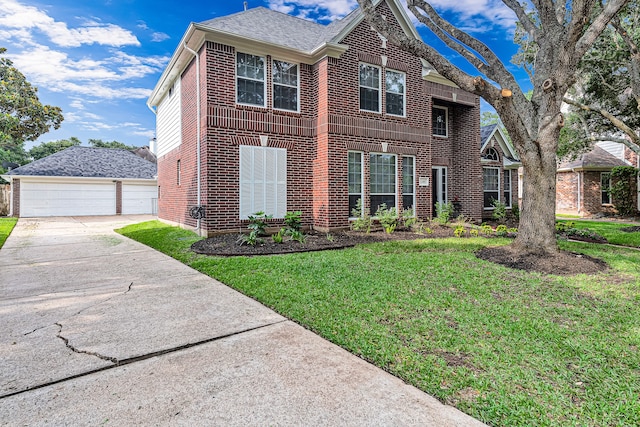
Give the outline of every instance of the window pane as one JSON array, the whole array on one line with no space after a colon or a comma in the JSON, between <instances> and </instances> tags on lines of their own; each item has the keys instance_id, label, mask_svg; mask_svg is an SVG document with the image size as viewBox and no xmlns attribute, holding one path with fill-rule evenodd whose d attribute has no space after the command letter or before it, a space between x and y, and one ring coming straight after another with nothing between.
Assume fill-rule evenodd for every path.
<instances>
[{"instance_id":1,"label":"window pane","mask_svg":"<svg viewBox=\"0 0 640 427\"><path fill-rule=\"evenodd\" d=\"M237 53L237 102L247 104L264 106L264 92L265 64L263 57L241 53Z\"/></svg>"},{"instance_id":2,"label":"window pane","mask_svg":"<svg viewBox=\"0 0 640 427\"><path fill-rule=\"evenodd\" d=\"M411 195L403 194L403 209L412 209L414 208L413 203L414 205L414 199L413 195Z\"/></svg>"},{"instance_id":3,"label":"window pane","mask_svg":"<svg viewBox=\"0 0 640 427\"><path fill-rule=\"evenodd\" d=\"M400 115L404 115L405 78L405 74L392 71L386 71L386 112L389 114Z\"/></svg>"},{"instance_id":4,"label":"window pane","mask_svg":"<svg viewBox=\"0 0 640 427\"><path fill-rule=\"evenodd\" d=\"M378 91L361 87L360 90L360 109L370 111L379 111L379 100Z\"/></svg>"},{"instance_id":5,"label":"window pane","mask_svg":"<svg viewBox=\"0 0 640 427\"><path fill-rule=\"evenodd\" d=\"M292 64L285 62L274 60L273 63L273 79L274 83L297 87L298 85L298 77L297 64Z\"/></svg>"},{"instance_id":6,"label":"window pane","mask_svg":"<svg viewBox=\"0 0 640 427\"><path fill-rule=\"evenodd\" d=\"M363 110L379 112L380 110L379 106L380 90L380 69L374 66L365 64L360 64L359 73L360 95L360 109Z\"/></svg>"},{"instance_id":7,"label":"window pane","mask_svg":"<svg viewBox=\"0 0 640 427\"><path fill-rule=\"evenodd\" d=\"M484 207L489 208L493 207L493 200L499 200L499 169L495 168L483 168L483 176L484 198Z\"/></svg>"},{"instance_id":8,"label":"window pane","mask_svg":"<svg viewBox=\"0 0 640 427\"><path fill-rule=\"evenodd\" d=\"M274 91L273 98L274 108L281 109L296 111L298 110L297 101L297 88L288 87L286 86L274 85Z\"/></svg>"},{"instance_id":9,"label":"window pane","mask_svg":"<svg viewBox=\"0 0 640 427\"><path fill-rule=\"evenodd\" d=\"M485 191L484 194L484 206L485 208L489 208L493 207L493 201L499 199L499 195L497 191L493 192L489 192Z\"/></svg>"},{"instance_id":10,"label":"window pane","mask_svg":"<svg viewBox=\"0 0 640 427\"><path fill-rule=\"evenodd\" d=\"M610 188L610 173L601 173L601 199L602 199L601 203L604 204L611 204L611 197L609 192Z\"/></svg>"},{"instance_id":11,"label":"window pane","mask_svg":"<svg viewBox=\"0 0 640 427\"><path fill-rule=\"evenodd\" d=\"M349 216L352 217L352 210L355 209L358 199L362 199L362 153L356 152L348 152L348 181L349 203Z\"/></svg>"},{"instance_id":12,"label":"window pane","mask_svg":"<svg viewBox=\"0 0 640 427\"><path fill-rule=\"evenodd\" d=\"M388 154L370 154L370 205L372 216L377 211L378 207L381 203L386 203L387 208L396 207L396 156Z\"/></svg>"},{"instance_id":13,"label":"window pane","mask_svg":"<svg viewBox=\"0 0 640 427\"><path fill-rule=\"evenodd\" d=\"M447 136L447 110L443 108L434 107L432 110L433 130L433 134L439 136Z\"/></svg>"}]
</instances>

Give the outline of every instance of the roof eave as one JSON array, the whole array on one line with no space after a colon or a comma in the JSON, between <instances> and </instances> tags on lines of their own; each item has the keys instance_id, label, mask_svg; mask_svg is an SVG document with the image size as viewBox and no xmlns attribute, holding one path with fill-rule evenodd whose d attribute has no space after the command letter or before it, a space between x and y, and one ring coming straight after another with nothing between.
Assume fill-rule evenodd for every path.
<instances>
[{"instance_id":1,"label":"roof eave","mask_svg":"<svg viewBox=\"0 0 640 427\"><path fill-rule=\"evenodd\" d=\"M322 44L310 51L304 51L256 39L248 38L231 33L214 29L197 23L191 23L180 42L169 63L165 69L147 102L148 107L157 107L174 80L181 75L194 56L185 49L185 45L198 52L206 40L235 47L247 53L263 54L267 53L276 58L292 62L314 64L324 57L330 57L339 58L349 47L343 44L328 42Z\"/></svg>"}]
</instances>

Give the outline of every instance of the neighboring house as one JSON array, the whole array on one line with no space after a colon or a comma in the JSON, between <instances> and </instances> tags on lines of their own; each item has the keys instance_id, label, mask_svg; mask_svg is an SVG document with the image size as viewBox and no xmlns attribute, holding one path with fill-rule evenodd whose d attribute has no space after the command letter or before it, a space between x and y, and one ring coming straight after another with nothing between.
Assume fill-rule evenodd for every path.
<instances>
[{"instance_id":1,"label":"neighboring house","mask_svg":"<svg viewBox=\"0 0 640 427\"><path fill-rule=\"evenodd\" d=\"M198 230L203 235L245 228L248 216L261 210L281 220L286 212L301 211L304 224L322 231L346 228L358 199L370 214L382 203L400 210L412 208L420 219L433 216L435 202L459 200L461 213L477 220L482 216L482 170L478 154L479 138L479 98L456 87L419 59L390 44L367 24L360 8L327 26L259 7L204 22L191 23L147 103L157 113L158 218ZM376 5L389 22L412 37L420 38L398 0L381 0Z\"/></svg>"},{"instance_id":2,"label":"neighboring house","mask_svg":"<svg viewBox=\"0 0 640 427\"><path fill-rule=\"evenodd\" d=\"M494 209L494 199L504 203L509 211L514 206L518 206L519 201L518 193L520 179L518 171L521 163L515 149L497 124L487 125L480 128L481 142L481 161L483 176L483 217L491 217Z\"/></svg>"},{"instance_id":3,"label":"neighboring house","mask_svg":"<svg viewBox=\"0 0 640 427\"><path fill-rule=\"evenodd\" d=\"M558 167L556 179L556 213L578 215L588 217L596 215L607 215L614 214L615 210L609 190L611 185L611 179L610 174L612 169L617 166L633 166L637 167L638 163L637 155L623 144L609 142L597 144L590 152L583 154L576 160L561 163Z\"/></svg>"},{"instance_id":4,"label":"neighboring house","mask_svg":"<svg viewBox=\"0 0 640 427\"><path fill-rule=\"evenodd\" d=\"M156 210L157 192L157 169L155 164L127 150L74 146L12 170L1 177L10 182L12 195L11 200L10 215L24 217L67 216L132 214L154 214Z\"/></svg>"}]
</instances>

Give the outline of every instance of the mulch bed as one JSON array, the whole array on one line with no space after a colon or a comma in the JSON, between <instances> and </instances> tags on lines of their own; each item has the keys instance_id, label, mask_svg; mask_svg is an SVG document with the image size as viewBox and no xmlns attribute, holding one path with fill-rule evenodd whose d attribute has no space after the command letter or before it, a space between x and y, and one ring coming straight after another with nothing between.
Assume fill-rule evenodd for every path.
<instances>
[{"instance_id":1,"label":"mulch bed","mask_svg":"<svg viewBox=\"0 0 640 427\"><path fill-rule=\"evenodd\" d=\"M630 227L621 228L620 230L624 232L630 232L628 233L635 232L640 232L640 226L628 226Z\"/></svg>"},{"instance_id":2,"label":"mulch bed","mask_svg":"<svg viewBox=\"0 0 640 427\"><path fill-rule=\"evenodd\" d=\"M252 256L281 254L316 251L352 247L358 244L387 241L432 238L453 237L453 230L448 227L435 227L432 234L419 234L407 231L399 231L389 234L379 231L374 231L368 234L360 232L349 231L327 234L311 232L305 235L305 242L301 243L294 241L286 241L282 243L274 243L271 237L263 237L263 243L254 246L238 243L238 234L220 234L194 243L191 248L195 253L219 256Z\"/></svg>"},{"instance_id":3,"label":"mulch bed","mask_svg":"<svg viewBox=\"0 0 640 427\"><path fill-rule=\"evenodd\" d=\"M217 256L249 256L272 255L346 248L365 243L401 240L453 237L453 229L449 227L434 227L431 234L419 234L407 231L397 231L391 234L387 234L381 231L366 233L350 231L328 234L313 232L305 235L305 242L287 241L280 243L276 243L269 237L263 237L263 243L253 246L238 243L238 234L220 234L194 243L191 248L195 253ZM486 247L476 253L476 257L512 268L533 272L561 275L592 274L607 270L607 264L600 260L588 256L565 251L558 251L555 255L516 254L510 246Z\"/></svg>"}]
</instances>

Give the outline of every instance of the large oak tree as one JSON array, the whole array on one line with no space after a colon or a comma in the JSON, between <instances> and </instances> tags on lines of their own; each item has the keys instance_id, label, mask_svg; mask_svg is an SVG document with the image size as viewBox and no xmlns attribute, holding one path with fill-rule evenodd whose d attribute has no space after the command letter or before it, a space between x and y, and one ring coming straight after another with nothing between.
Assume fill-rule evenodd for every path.
<instances>
[{"instance_id":1,"label":"large oak tree","mask_svg":"<svg viewBox=\"0 0 640 427\"><path fill-rule=\"evenodd\" d=\"M516 0L502 0L505 5L513 10L524 30L528 41L536 46L534 62L535 66L530 72L533 88L532 96L528 99L505 64L486 44L443 19L429 3L423 0L407 0L408 9L449 47L473 65L479 74L473 76L454 65L434 48L409 36L389 25L377 10L372 0L358 0L370 24L393 44L429 62L439 73L465 90L480 96L496 110L505 126L522 161L524 171L523 200L518 236L512 246L520 253L552 254L558 251L555 234L555 194L556 156L559 134L564 122L561 106L566 92L575 83L579 62L606 27L628 0L610 0L603 2L596 0L531 0L532 11Z\"/></svg>"}]
</instances>

